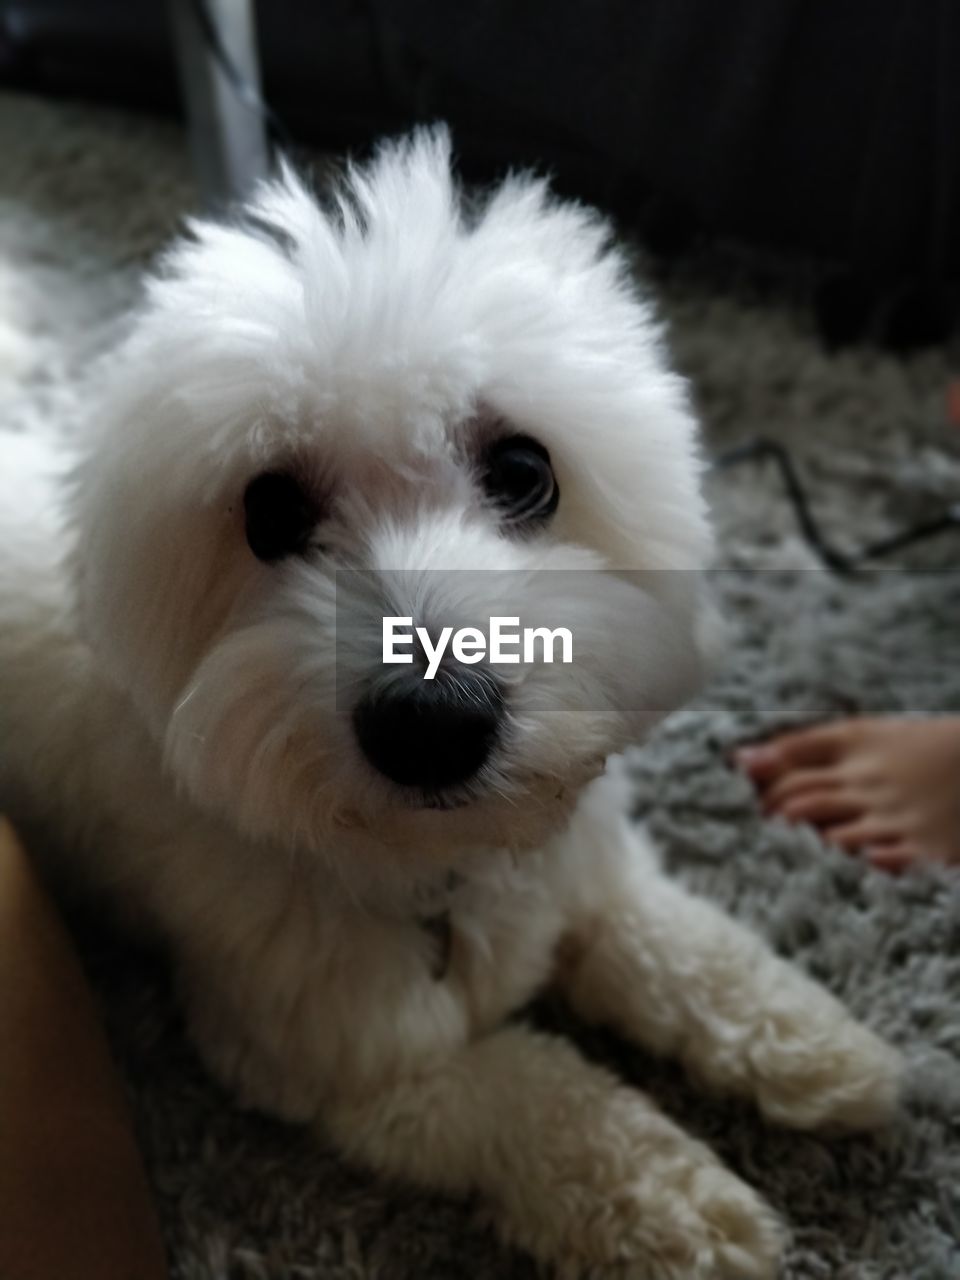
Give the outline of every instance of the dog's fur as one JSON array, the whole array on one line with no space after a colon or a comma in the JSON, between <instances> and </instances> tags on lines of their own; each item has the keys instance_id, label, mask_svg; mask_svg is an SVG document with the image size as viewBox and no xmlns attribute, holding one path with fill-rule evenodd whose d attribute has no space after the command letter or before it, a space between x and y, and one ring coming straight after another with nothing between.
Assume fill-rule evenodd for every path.
<instances>
[{"instance_id":1,"label":"dog's fur","mask_svg":"<svg viewBox=\"0 0 960 1280\"><path fill-rule=\"evenodd\" d=\"M704 1147L569 1045L507 1018L551 981L580 1013L677 1059L708 1087L753 1098L768 1117L788 1125L873 1126L895 1102L898 1058L826 993L717 911L665 879L643 834L626 818L627 784L614 755L691 687L698 616L697 572L710 556L693 423L682 383L666 369L658 331L598 218L551 200L540 182L515 178L468 212L454 189L442 133L388 148L322 209L289 172L232 225L200 224L165 260L127 342L109 366L77 460L37 439L0 437L0 802L80 880L170 942L193 1035L209 1067L247 1104L323 1126L353 1159L426 1186L487 1197L504 1236L573 1275L671 1277L772 1277L782 1235L771 1210ZM335 597L335 568L364 569L398 612L430 618L439 570L500 569L494 599L475 573L460 605L481 615L533 605L550 625L572 622L587 658L574 667L523 668L506 691L510 728L460 807L425 807L375 773L357 748L346 693L365 675L352 648L334 663L334 616L363 628L368 600ZM473 460L478 443L505 423L548 446L563 496L551 524L522 538L482 499ZM243 539L243 492L250 478L274 465L296 465L329 495L318 547L277 565L258 562ZM585 570L583 596L549 585L556 569ZM450 919L449 954L437 965L441 934L425 917Z\"/></svg>"}]
</instances>

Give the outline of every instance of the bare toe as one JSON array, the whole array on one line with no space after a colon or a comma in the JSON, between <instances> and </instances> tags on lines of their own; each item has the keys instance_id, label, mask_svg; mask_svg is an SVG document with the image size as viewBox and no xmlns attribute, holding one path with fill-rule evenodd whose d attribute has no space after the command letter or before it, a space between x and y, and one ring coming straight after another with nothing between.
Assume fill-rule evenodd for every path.
<instances>
[{"instance_id":1,"label":"bare toe","mask_svg":"<svg viewBox=\"0 0 960 1280\"><path fill-rule=\"evenodd\" d=\"M765 742L744 747L735 754L736 764L759 786L767 785L788 771L806 767L829 765L836 760L846 736L842 721L814 726L780 735Z\"/></svg>"},{"instance_id":2,"label":"bare toe","mask_svg":"<svg viewBox=\"0 0 960 1280\"><path fill-rule=\"evenodd\" d=\"M791 770L783 774L764 788L761 788L764 806L769 810L779 810L784 803L804 793L815 792L824 793L846 784L846 775L841 769L833 767L816 767Z\"/></svg>"},{"instance_id":3,"label":"bare toe","mask_svg":"<svg viewBox=\"0 0 960 1280\"><path fill-rule=\"evenodd\" d=\"M894 872L917 862L960 863L960 795L955 784L960 773L960 716L893 716L842 720L783 735L737 753L736 762L758 787L766 813L817 826L829 842L848 850L870 849L865 856L872 866Z\"/></svg>"},{"instance_id":4,"label":"bare toe","mask_svg":"<svg viewBox=\"0 0 960 1280\"><path fill-rule=\"evenodd\" d=\"M868 846L877 846L890 845L901 840L901 834L892 821L865 812L851 821L834 824L824 825L822 832L824 839L835 846L849 851L862 849Z\"/></svg>"},{"instance_id":5,"label":"bare toe","mask_svg":"<svg viewBox=\"0 0 960 1280\"><path fill-rule=\"evenodd\" d=\"M822 828L859 819L863 813L863 805L858 798L847 793L834 790L804 792L787 800L777 807L764 806L767 812L774 813L788 821L798 823L808 823Z\"/></svg>"},{"instance_id":6,"label":"bare toe","mask_svg":"<svg viewBox=\"0 0 960 1280\"><path fill-rule=\"evenodd\" d=\"M915 846L903 841L895 841L888 843L865 844L861 851L863 858L874 868L895 874L908 870L910 866L926 860L922 851Z\"/></svg>"}]
</instances>

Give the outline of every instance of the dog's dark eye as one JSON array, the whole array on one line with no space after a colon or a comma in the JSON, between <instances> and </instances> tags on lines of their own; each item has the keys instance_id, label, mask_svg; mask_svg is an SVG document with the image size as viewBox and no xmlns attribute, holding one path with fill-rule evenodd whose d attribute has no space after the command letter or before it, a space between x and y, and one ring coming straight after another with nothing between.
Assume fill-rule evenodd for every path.
<instances>
[{"instance_id":1,"label":"dog's dark eye","mask_svg":"<svg viewBox=\"0 0 960 1280\"><path fill-rule=\"evenodd\" d=\"M508 520L520 523L543 521L549 518L558 507L559 490L547 450L538 442L530 437L518 435L496 441L488 450L483 461L482 482L487 495L499 507Z\"/></svg>"},{"instance_id":2,"label":"dog's dark eye","mask_svg":"<svg viewBox=\"0 0 960 1280\"><path fill-rule=\"evenodd\" d=\"M306 547L317 518L316 510L301 486L291 474L280 472L267 472L258 476L248 484L244 494L245 528L247 541L254 554L263 561L270 562L301 551Z\"/></svg>"}]
</instances>

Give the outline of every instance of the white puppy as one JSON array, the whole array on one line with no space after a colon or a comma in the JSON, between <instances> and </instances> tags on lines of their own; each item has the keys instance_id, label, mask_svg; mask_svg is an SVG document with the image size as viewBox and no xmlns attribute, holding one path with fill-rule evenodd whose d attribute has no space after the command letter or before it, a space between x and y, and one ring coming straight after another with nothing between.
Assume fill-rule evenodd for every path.
<instances>
[{"instance_id":1,"label":"white puppy","mask_svg":"<svg viewBox=\"0 0 960 1280\"><path fill-rule=\"evenodd\" d=\"M201 224L169 254L124 348L109 365L76 462L30 438L0 437L0 804L77 879L170 943L192 1032L208 1066L246 1104L320 1125L352 1159L431 1188L486 1196L504 1237L572 1275L748 1278L774 1275L781 1230L760 1198L639 1094L562 1042L508 1018L548 982L557 984L578 1012L679 1061L709 1088L753 1098L768 1117L787 1125L873 1126L891 1111L898 1059L823 991L719 912L664 878L645 838L627 818L628 784L612 756L685 695L696 681L697 573L710 555L691 415L682 383L665 368L659 333L599 219L518 178L468 209L452 184L445 136L433 133L385 150L321 208L290 173L266 188L233 225ZM407 616L431 636L446 624L483 627L494 613L572 632L574 662L495 664L444 657L428 683L421 663L384 667L378 643L384 615Z\"/></svg>"}]
</instances>

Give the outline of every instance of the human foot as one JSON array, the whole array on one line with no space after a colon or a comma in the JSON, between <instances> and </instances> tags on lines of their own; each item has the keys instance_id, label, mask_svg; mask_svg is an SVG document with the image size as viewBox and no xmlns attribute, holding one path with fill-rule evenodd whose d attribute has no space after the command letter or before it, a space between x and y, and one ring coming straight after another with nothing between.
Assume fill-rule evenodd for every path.
<instances>
[{"instance_id":1,"label":"human foot","mask_svg":"<svg viewBox=\"0 0 960 1280\"><path fill-rule=\"evenodd\" d=\"M874 866L896 872L918 862L936 862L960 865L960 715L922 718L886 717L839 720L785 734L736 752L736 764L756 784L766 813L817 827L828 841L850 851L858 851Z\"/></svg>"}]
</instances>

